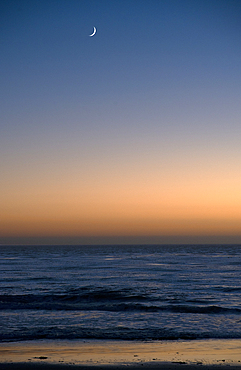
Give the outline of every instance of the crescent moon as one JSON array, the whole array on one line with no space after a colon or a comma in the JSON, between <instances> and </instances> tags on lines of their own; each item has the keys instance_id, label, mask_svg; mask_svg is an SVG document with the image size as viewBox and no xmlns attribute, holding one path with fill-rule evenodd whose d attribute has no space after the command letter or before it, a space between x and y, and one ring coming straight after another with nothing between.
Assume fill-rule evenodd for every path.
<instances>
[{"instance_id":1,"label":"crescent moon","mask_svg":"<svg viewBox=\"0 0 241 370\"><path fill-rule=\"evenodd\" d=\"M94 36L96 32L96 28L94 27L93 33L89 35L90 37Z\"/></svg>"}]
</instances>

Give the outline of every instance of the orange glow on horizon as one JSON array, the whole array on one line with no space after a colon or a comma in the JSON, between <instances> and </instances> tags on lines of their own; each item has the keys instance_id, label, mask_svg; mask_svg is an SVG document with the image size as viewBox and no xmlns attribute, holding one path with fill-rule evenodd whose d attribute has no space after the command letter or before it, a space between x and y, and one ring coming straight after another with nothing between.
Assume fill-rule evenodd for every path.
<instances>
[{"instance_id":1,"label":"orange glow on horizon","mask_svg":"<svg viewBox=\"0 0 241 370\"><path fill-rule=\"evenodd\" d=\"M6 185L1 199L0 232L0 237L45 236L109 236L120 235L124 236L145 235L151 236L156 235L240 235L241 215L241 174L238 178L236 171L230 171L228 176L224 176L220 171L212 169L181 170L161 172L155 171L145 165L145 172L137 170L133 175L131 166L126 173L120 171L105 173L97 178L89 172L82 176L75 176L55 178L50 176L39 181L37 177L27 182L23 176L17 187L14 183Z\"/></svg>"}]
</instances>

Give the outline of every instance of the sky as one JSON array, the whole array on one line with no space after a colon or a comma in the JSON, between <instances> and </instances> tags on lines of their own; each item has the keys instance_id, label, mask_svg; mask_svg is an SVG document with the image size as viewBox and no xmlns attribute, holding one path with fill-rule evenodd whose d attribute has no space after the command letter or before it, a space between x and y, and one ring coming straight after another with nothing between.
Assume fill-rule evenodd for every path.
<instances>
[{"instance_id":1,"label":"sky","mask_svg":"<svg viewBox=\"0 0 241 370\"><path fill-rule=\"evenodd\" d=\"M241 0L20 0L0 0L0 9L0 244L7 244L78 243L87 244L110 243L234 243L241 243ZM90 38L95 26L98 32Z\"/></svg>"}]
</instances>

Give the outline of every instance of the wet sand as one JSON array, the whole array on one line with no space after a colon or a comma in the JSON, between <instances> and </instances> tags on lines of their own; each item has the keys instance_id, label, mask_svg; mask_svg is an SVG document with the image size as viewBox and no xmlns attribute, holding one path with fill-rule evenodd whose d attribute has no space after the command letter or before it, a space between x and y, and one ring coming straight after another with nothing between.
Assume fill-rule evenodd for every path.
<instances>
[{"instance_id":1,"label":"wet sand","mask_svg":"<svg viewBox=\"0 0 241 370\"><path fill-rule=\"evenodd\" d=\"M161 369L164 370L188 369L189 370L217 368L222 367L222 370L232 367L232 370L237 369L241 370L241 340L234 340L207 340L185 341L157 341L151 342L105 341L38 341L11 343L1 343L0 348L0 369L3 370L30 370L34 369L38 370L42 369L51 370L58 369L63 370L71 368L85 370L100 369L110 369L114 370L126 368L136 370L145 368L149 370Z\"/></svg>"}]
</instances>

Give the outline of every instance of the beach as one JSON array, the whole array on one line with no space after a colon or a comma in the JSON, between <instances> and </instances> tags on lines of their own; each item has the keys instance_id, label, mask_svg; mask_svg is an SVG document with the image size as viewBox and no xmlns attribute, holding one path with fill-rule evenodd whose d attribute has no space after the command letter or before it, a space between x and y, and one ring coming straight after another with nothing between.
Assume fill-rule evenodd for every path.
<instances>
[{"instance_id":1,"label":"beach","mask_svg":"<svg viewBox=\"0 0 241 370\"><path fill-rule=\"evenodd\" d=\"M103 340L87 341L42 341L2 343L0 350L0 368L4 370L7 369L63 369L72 367L76 369L90 369L94 368L103 369L109 368L114 369L130 368L137 369L141 368L156 369L175 369L184 368L193 369L198 367L213 368L220 367L224 368L229 367L241 369L241 340L217 340L214 339L210 340L184 341L159 341L149 342L107 341Z\"/></svg>"}]
</instances>

